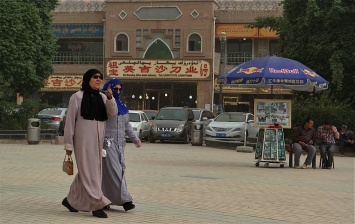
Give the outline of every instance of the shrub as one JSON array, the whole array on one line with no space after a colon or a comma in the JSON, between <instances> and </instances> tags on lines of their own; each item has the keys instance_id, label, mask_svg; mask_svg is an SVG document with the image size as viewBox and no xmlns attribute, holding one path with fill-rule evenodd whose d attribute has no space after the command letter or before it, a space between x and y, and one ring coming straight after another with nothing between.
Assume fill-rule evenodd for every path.
<instances>
[{"instance_id":1,"label":"shrub","mask_svg":"<svg viewBox=\"0 0 355 224\"><path fill-rule=\"evenodd\" d=\"M310 97L300 94L295 94L295 98L292 102L292 127L297 127L303 124L305 119L309 116L314 120L314 128L316 129L323 124L324 119L328 119L332 124L332 125L337 127L340 132L342 124L347 125L349 130L355 131L355 111L349 103L340 102L335 96L330 96L328 92L317 94L317 96ZM286 130L285 132L287 137L290 138L292 130Z\"/></svg>"}]
</instances>

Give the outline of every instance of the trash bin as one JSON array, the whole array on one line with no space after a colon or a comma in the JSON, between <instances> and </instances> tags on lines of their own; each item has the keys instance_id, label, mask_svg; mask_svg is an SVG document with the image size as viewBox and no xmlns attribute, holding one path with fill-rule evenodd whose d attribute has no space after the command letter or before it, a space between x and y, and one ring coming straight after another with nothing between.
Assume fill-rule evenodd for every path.
<instances>
[{"instance_id":1,"label":"trash bin","mask_svg":"<svg viewBox=\"0 0 355 224\"><path fill-rule=\"evenodd\" d=\"M194 122L192 123L191 140L191 144L194 146L201 146L203 143L203 122Z\"/></svg>"},{"instance_id":2,"label":"trash bin","mask_svg":"<svg viewBox=\"0 0 355 224\"><path fill-rule=\"evenodd\" d=\"M40 119L34 118L30 118L29 120L28 118L27 133L27 140L28 144L39 144L40 140L40 129L41 131L40 124Z\"/></svg>"}]
</instances>

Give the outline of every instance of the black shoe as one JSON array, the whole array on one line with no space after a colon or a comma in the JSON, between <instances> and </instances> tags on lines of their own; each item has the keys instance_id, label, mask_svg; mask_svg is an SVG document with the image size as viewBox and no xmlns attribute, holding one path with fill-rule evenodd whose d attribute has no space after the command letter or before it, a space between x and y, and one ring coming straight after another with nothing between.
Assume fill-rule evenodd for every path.
<instances>
[{"instance_id":1,"label":"black shoe","mask_svg":"<svg viewBox=\"0 0 355 224\"><path fill-rule=\"evenodd\" d=\"M71 212L78 212L78 210L72 207L69 203L67 199L67 197L65 197L62 202L62 205L66 207Z\"/></svg>"},{"instance_id":2,"label":"black shoe","mask_svg":"<svg viewBox=\"0 0 355 224\"><path fill-rule=\"evenodd\" d=\"M110 205L108 205L103 208L105 210L109 210L110 209Z\"/></svg>"},{"instance_id":3,"label":"black shoe","mask_svg":"<svg viewBox=\"0 0 355 224\"><path fill-rule=\"evenodd\" d=\"M99 209L101 210L97 210L92 212L93 216L100 218L108 218L107 214L102 210L104 209Z\"/></svg>"},{"instance_id":4,"label":"black shoe","mask_svg":"<svg viewBox=\"0 0 355 224\"><path fill-rule=\"evenodd\" d=\"M135 206L132 202L129 202L125 203L122 205L125 211L131 210L135 208Z\"/></svg>"}]
</instances>

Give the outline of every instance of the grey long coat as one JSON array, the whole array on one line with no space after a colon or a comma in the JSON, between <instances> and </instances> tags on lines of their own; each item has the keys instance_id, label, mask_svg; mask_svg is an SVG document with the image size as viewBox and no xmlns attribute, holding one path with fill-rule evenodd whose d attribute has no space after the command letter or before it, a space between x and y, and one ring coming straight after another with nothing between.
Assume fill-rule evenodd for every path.
<instances>
[{"instance_id":1,"label":"grey long coat","mask_svg":"<svg viewBox=\"0 0 355 224\"><path fill-rule=\"evenodd\" d=\"M104 148L107 152L107 156L103 158L103 174L102 189L105 196L110 200L111 200L113 205L121 205L132 200L131 196L128 191L125 178L125 171L126 167L125 162L125 144L126 146L125 134L129 137L132 142L136 142L138 138L129 122L129 115L125 113L125 115L110 117L107 121L105 136Z\"/></svg>"}]
</instances>

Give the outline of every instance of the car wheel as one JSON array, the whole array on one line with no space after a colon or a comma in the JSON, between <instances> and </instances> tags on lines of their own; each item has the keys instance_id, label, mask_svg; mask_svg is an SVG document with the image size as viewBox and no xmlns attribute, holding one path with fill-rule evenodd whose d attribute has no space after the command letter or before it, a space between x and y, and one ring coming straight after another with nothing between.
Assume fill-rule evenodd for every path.
<instances>
[{"instance_id":1,"label":"car wheel","mask_svg":"<svg viewBox=\"0 0 355 224\"><path fill-rule=\"evenodd\" d=\"M138 136L141 141L143 140L142 135L142 130L140 130L139 135L140 136Z\"/></svg>"},{"instance_id":2,"label":"car wheel","mask_svg":"<svg viewBox=\"0 0 355 224\"><path fill-rule=\"evenodd\" d=\"M155 143L155 140L153 136L150 136L149 139L150 144L151 143Z\"/></svg>"}]
</instances>

